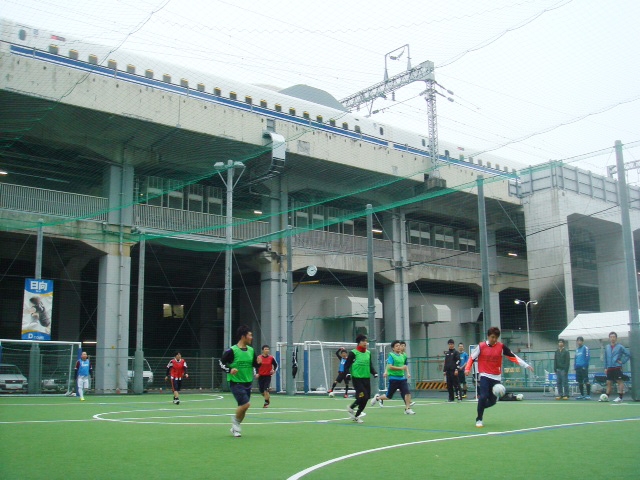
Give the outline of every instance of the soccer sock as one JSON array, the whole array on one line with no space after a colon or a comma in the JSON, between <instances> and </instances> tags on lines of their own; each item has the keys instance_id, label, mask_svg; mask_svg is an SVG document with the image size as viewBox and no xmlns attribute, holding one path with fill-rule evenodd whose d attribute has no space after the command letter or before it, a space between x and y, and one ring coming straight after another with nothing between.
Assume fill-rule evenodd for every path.
<instances>
[{"instance_id":1,"label":"soccer sock","mask_svg":"<svg viewBox=\"0 0 640 480\"><path fill-rule=\"evenodd\" d=\"M330 390L330 392L334 390L337 384L337 382L334 382Z\"/></svg>"},{"instance_id":2,"label":"soccer sock","mask_svg":"<svg viewBox=\"0 0 640 480\"><path fill-rule=\"evenodd\" d=\"M588 383L587 382L586 387L587 396L590 396L591 385Z\"/></svg>"}]
</instances>

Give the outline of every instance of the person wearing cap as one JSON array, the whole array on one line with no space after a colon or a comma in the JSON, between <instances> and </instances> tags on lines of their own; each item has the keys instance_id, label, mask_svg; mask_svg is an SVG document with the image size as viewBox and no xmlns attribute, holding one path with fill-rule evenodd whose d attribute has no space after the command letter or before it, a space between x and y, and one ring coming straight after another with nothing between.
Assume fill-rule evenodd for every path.
<instances>
[{"instance_id":1,"label":"person wearing cap","mask_svg":"<svg viewBox=\"0 0 640 480\"><path fill-rule=\"evenodd\" d=\"M448 402L454 402L454 398L461 402L462 397L461 396L458 377L458 370L460 366L460 354L455 348L455 343L453 339L448 339L448 349L444 353L445 358L443 370L445 374L448 392Z\"/></svg>"},{"instance_id":2,"label":"person wearing cap","mask_svg":"<svg viewBox=\"0 0 640 480\"><path fill-rule=\"evenodd\" d=\"M580 393L576 400L591 400L590 394L591 386L589 382L588 372L590 360L590 349L584 344L584 340L582 336L577 336L574 365L576 374L576 381L577 381ZM585 385L586 387L586 396L585 393Z\"/></svg>"}]
</instances>

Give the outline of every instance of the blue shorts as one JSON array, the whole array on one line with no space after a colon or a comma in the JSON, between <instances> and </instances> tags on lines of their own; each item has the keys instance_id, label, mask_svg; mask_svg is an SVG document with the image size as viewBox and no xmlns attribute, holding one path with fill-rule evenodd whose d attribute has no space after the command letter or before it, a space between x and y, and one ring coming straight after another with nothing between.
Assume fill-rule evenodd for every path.
<instances>
[{"instance_id":1,"label":"blue shorts","mask_svg":"<svg viewBox=\"0 0 640 480\"><path fill-rule=\"evenodd\" d=\"M407 379L399 380L389 379L389 386L386 395L387 399L391 399L396 391L400 391L403 398L410 393Z\"/></svg>"},{"instance_id":2,"label":"blue shorts","mask_svg":"<svg viewBox=\"0 0 640 480\"><path fill-rule=\"evenodd\" d=\"M242 406L250 402L251 391L252 387L252 383L242 383L230 382L230 389L237 402L238 406Z\"/></svg>"}]
</instances>

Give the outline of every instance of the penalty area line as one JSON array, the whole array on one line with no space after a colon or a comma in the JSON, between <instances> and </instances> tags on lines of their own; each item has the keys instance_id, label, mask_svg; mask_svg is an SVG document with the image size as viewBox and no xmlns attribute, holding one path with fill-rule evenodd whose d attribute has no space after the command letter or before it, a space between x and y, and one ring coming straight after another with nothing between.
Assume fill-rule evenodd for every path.
<instances>
[{"instance_id":1,"label":"penalty area line","mask_svg":"<svg viewBox=\"0 0 640 480\"><path fill-rule=\"evenodd\" d=\"M640 418L630 418L626 419L621 419L581 422L534 427L528 428L497 432L490 432L452 437L424 440L385 446L361 451L328 460L312 466L293 475L287 478L287 480L297 480L309 474L326 466L359 456L381 451L410 446L448 441L465 439L488 436L496 436L547 430L552 429L580 426L633 421L639 421Z\"/></svg>"}]
</instances>

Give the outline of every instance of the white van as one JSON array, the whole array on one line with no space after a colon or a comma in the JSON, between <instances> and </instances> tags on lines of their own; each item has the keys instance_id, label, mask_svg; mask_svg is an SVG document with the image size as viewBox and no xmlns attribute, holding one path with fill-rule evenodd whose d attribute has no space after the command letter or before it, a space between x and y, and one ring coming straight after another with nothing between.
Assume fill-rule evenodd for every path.
<instances>
[{"instance_id":1,"label":"white van","mask_svg":"<svg viewBox=\"0 0 640 480\"><path fill-rule=\"evenodd\" d=\"M28 383L27 379L16 365L2 363L0 366L0 391L13 392L19 392L26 393L28 388Z\"/></svg>"},{"instance_id":2,"label":"white van","mask_svg":"<svg viewBox=\"0 0 640 480\"><path fill-rule=\"evenodd\" d=\"M143 388L146 389L150 388L153 383L153 373L147 360L143 358ZM128 387L129 389L133 388L134 374L134 357L128 357Z\"/></svg>"}]
</instances>

